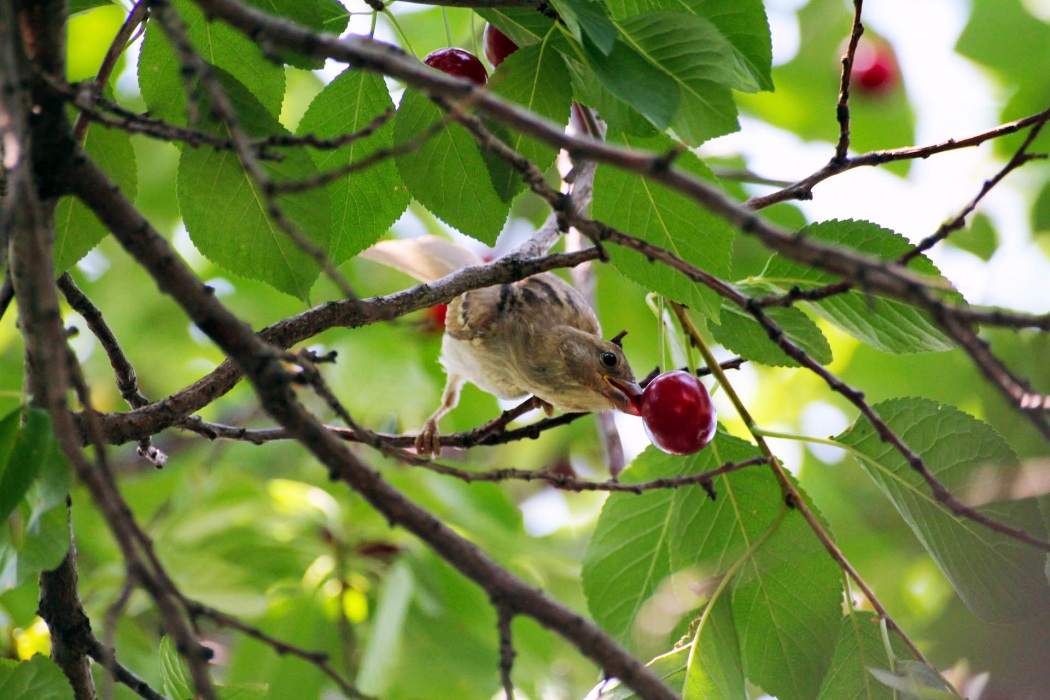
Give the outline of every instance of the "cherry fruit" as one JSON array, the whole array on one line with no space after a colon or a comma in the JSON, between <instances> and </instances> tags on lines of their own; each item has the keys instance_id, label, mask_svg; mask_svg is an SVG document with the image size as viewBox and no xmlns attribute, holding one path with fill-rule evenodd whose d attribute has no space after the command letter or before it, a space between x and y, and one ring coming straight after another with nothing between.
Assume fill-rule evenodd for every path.
<instances>
[{"instance_id":1,"label":"cherry fruit","mask_svg":"<svg viewBox=\"0 0 1050 700\"><path fill-rule=\"evenodd\" d=\"M484 66L478 58L469 52L458 48L443 48L430 53L425 58L423 62L429 66L450 75L468 79L478 85L485 85L489 77Z\"/></svg>"},{"instance_id":2,"label":"cherry fruit","mask_svg":"<svg viewBox=\"0 0 1050 700\"><path fill-rule=\"evenodd\" d=\"M424 319L422 323L422 329L428 333L444 333L448 304L438 304L430 307L424 311Z\"/></svg>"},{"instance_id":3,"label":"cherry fruit","mask_svg":"<svg viewBox=\"0 0 1050 700\"><path fill-rule=\"evenodd\" d=\"M484 53L489 62L494 68L499 66L507 56L513 53L519 48L517 44L503 33L503 32L491 24L487 24L484 33Z\"/></svg>"},{"instance_id":4,"label":"cherry fruit","mask_svg":"<svg viewBox=\"0 0 1050 700\"><path fill-rule=\"evenodd\" d=\"M678 370L659 375L648 384L641 397L641 414L646 432L653 444L664 452L677 455L684 455L696 453L710 443L715 433L717 422L716 413L706 388L693 374Z\"/></svg>"},{"instance_id":5,"label":"cherry fruit","mask_svg":"<svg viewBox=\"0 0 1050 700\"><path fill-rule=\"evenodd\" d=\"M871 41L861 43L856 52L851 76L853 84L860 93L873 96L883 94L892 90L899 83L900 74L898 65L892 48L883 42Z\"/></svg>"}]
</instances>

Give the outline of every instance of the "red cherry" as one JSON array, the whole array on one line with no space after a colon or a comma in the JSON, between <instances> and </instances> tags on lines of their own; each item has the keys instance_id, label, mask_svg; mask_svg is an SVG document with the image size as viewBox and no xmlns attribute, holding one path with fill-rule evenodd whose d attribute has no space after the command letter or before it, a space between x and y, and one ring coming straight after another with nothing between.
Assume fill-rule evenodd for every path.
<instances>
[{"instance_id":1,"label":"red cherry","mask_svg":"<svg viewBox=\"0 0 1050 700\"><path fill-rule=\"evenodd\" d=\"M428 308L424 312L423 330L430 333L440 333L444 331L448 307L447 304L439 304Z\"/></svg>"},{"instance_id":2,"label":"red cherry","mask_svg":"<svg viewBox=\"0 0 1050 700\"><path fill-rule=\"evenodd\" d=\"M854 85L861 94L876 95L888 92L894 88L899 80L899 70L893 50L889 45L881 42L866 42L859 45L855 57L851 76Z\"/></svg>"},{"instance_id":3,"label":"red cherry","mask_svg":"<svg viewBox=\"0 0 1050 700\"><path fill-rule=\"evenodd\" d=\"M493 67L498 67L506 57L513 53L519 48L517 44L508 37L500 30L491 24L487 24L484 33L484 52L487 59Z\"/></svg>"},{"instance_id":4,"label":"red cherry","mask_svg":"<svg viewBox=\"0 0 1050 700\"><path fill-rule=\"evenodd\" d=\"M641 412L646 433L655 446L668 454L683 455L696 453L710 443L714 435L717 423L716 413L706 387L693 375L685 371L675 370L658 376L646 386L641 399Z\"/></svg>"},{"instance_id":5,"label":"red cherry","mask_svg":"<svg viewBox=\"0 0 1050 700\"><path fill-rule=\"evenodd\" d=\"M457 48L443 48L435 51L426 56L423 62L429 66L450 75L468 79L479 85L485 85L488 78L487 71L479 59L467 51Z\"/></svg>"}]
</instances>

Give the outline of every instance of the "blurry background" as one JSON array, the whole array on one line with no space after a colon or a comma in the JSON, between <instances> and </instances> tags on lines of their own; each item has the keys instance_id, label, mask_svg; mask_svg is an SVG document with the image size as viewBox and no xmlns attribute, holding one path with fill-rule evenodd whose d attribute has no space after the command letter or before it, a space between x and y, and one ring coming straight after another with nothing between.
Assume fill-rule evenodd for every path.
<instances>
[{"instance_id":1,"label":"blurry background","mask_svg":"<svg viewBox=\"0 0 1050 700\"><path fill-rule=\"evenodd\" d=\"M288 640L333 652L338 663L361 669L361 688L385 698L484 697L496 686L494 615L480 592L404 533L395 530L291 446L206 442L170 430L156 439L172 460L159 472L135 456L134 444L113 450L125 494L158 543L160 554L187 593ZM1050 106L1050 0L868 0L864 43L885 76L853 91L853 152L928 144L968 136ZM837 449L778 439L773 447L821 507L839 544L895 617L940 667L990 675L984 699L1050 696L1050 625L1042 618L1022 627L981 624L962 604L898 515L861 471ZM745 169L765 178L794 181L821 167L833 153L839 61L850 24L852 8L841 0L769 0L766 5L773 36L776 92L736 96L743 112L741 132L706 144L700 154L722 173ZM604 496L560 492L535 484L470 485L395 465L384 465L384 476L523 577L584 611L578 563ZM967 227L929 255L972 303L1050 311L1050 167L1040 162L1012 174L983 201ZM1016 136L922 160L849 172L816 186L812 202L778 205L763 213L786 226L828 219L868 219L918 242L963 208L1021 143ZM325 375L358 420L378 431L414 432L438 402L444 379L437 361L441 332L427 313L390 323L323 334L315 345L340 353ZM154 401L195 381L223 359L168 299L152 293L153 285L112 241L107 240L77 265L74 276L105 314L138 371L142 391ZM912 394L948 402L994 425L1035 471L1046 470L1046 444L981 380L963 354L891 355L870 349L822 322L835 354L831 369L874 401ZM170 144L134 137L139 164L137 204L231 308L258 328L305 309L302 303L259 283L227 277L196 251L181 224L173 190L178 151ZM820 438L836 435L856 418L854 409L807 372L749 365L729 375L760 426ZM593 417L530 441L462 455L464 467L561 468L597 478L607 473ZM528 620L516 620L517 676L529 698L579 698L597 681L592 668L564 643ZM627 327L626 352L639 376L661 363L658 326L642 290L607 266L598 266L598 308L608 335ZM252 641L217 631L213 638L228 680L268 681L272 697L319 697L325 687L318 674L298 660L277 657ZM118 594L125 574L115 545L85 495L73 492L83 592L90 613L99 620ZM69 79L91 78L128 8L105 4L78 14L70 23ZM45 628L35 619L36 587L24 585L0 592L0 655L23 657L46 645ZM124 662L146 674L156 666L153 611L137 591L116 628ZM441 9L397 1L390 9L418 57L448 43ZM992 335L992 343L1013 366L1050 389L1047 338L1021 333ZM21 347L10 311L0 322L0 414L21 401ZM93 380L94 399L100 410L125 411L104 356L89 332L72 341ZM314 94L343 67L330 65L317 73L288 68L282 121L293 130ZM269 425L242 386L203 411L204 418L251 427ZM360 295L387 293L410 285L407 277L355 260L343 268ZM496 400L468 386L459 407L442 424L447 431L472 428L497 414ZM477 47L485 22L468 10L447 10L453 45ZM116 95L130 109L144 109L137 92L135 44L123 59ZM733 255L737 280L760 272L768 256L754 241L740 240ZM517 200L506 235L527 235L546 214L528 197ZM415 205L393 228L395 236L442 231L443 226ZM637 418L617 416L630 455L647 445ZM389 17L381 16L376 37L404 45ZM734 433L744 434L731 409L716 395L723 423ZM727 179L727 187L743 197L772 189ZM339 296L323 279L310 296L314 304ZM352 16L350 32L368 32L370 14ZM1034 151L1047 152L1050 134L1044 133ZM348 11L366 13L364 2L349 2ZM66 325L85 326L71 313Z\"/></svg>"}]
</instances>

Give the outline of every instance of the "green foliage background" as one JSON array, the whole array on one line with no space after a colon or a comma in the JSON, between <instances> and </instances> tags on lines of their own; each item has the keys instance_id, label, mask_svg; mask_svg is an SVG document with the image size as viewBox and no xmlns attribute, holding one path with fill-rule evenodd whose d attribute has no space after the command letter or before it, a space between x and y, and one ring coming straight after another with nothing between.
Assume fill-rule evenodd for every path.
<instances>
[{"instance_id":1,"label":"green foliage background","mask_svg":"<svg viewBox=\"0 0 1050 700\"><path fill-rule=\"evenodd\" d=\"M843 612L843 577L797 511L786 509L771 472L751 469L716 479L717 501L696 487L634 494L561 493L536 483L468 484L368 454L386 479L523 579L591 617L691 698L758 698L757 687L780 698L889 698L892 691L866 669L907 669L913 655L896 640L887 646L875 616L861 605ZM499 689L496 614L482 592L419 542L390 525L291 443L212 442L170 429L155 440L172 459L155 471L128 444L110 450L122 491L181 591L295 645L323 652L365 692L383 698L491 698ZM663 153L673 146L666 128L690 147L738 129L738 112L811 141L834 142L838 52L851 24L849 8L836 0L812 0L797 12L803 41L796 57L772 70L763 4L722 0L612 2L552 2L565 21L564 32L539 13L520 10L446 11L453 45L474 47L487 18L524 47L493 74L492 91L561 123L574 99L597 108L610 123L610 141ZM992 673L993 688L1047 688L1046 670L1031 661L1033 649L1049 652L1045 555L943 512L914 473L860 421L836 439L852 456L828 463L806 448L788 466L818 517L898 622L941 670L957 664ZM1047 455L1046 445L924 315L905 305L858 292L773 313L789 337L865 395L946 484L964 492L990 463L1008 472ZM230 153L131 136L95 125L85 146L231 309L258 329L340 294L269 220L258 192ZM514 172L482 155L462 127L444 124L424 146L318 190L280 199L295 224L337 264L361 297L404 289L406 278L353 257L389 232L445 231L442 221L489 245L507 226L536 227L545 215ZM11 312L0 323L0 551L0 655L15 658L35 649L36 574L60 562L66 532L64 493L70 487L84 601L92 620L101 621L124 585L123 561L98 511L60 463L43 415L21 411L23 347ZM639 376L661 363L659 328L644 298L650 290L689 305L709 340L754 361L747 371L761 389L751 409L758 422L799 433L807 407L829 404L854 420L857 410L773 346L752 320L697 285L624 249L597 268L598 307L604 329L631 329L626 351ZM154 401L194 382L223 359L77 202L59 204L57 258L101 309L138 371L142 392ZM190 2L174 2L196 43L222 75L248 135L336 134L361 128L394 105L387 82L350 69L325 86L305 56L274 63L240 33L208 23ZM605 166L598 169L593 214L755 294L818 286L834 278L767 252L670 190ZM436 360L441 339L421 313L388 323L324 332L310 345L339 353L324 375L359 423L386 432L413 432L438 403L444 378ZM1044 110L1050 89L1049 26L1014 0L976 0L957 50L992 71L1007 95L1002 121ZM321 698L331 685L315 668L227 630L210 630L224 697ZM582 697L602 679L575 648L529 619L514 619L515 681L526 697ZM601 479L608 473L592 416L533 440L464 453L464 469L565 467ZM396 91L399 112L367 139L335 151L291 151L267 173L276 183L305 178L415 138L442 117L422 93ZM189 688L171 644L158 638L158 613L138 590L115 626L113 641L122 661L157 687L182 697ZM152 23L146 30L136 66L140 92L111 84L122 105L185 124L185 98L174 54ZM683 459L646 449L622 476L625 483L695 473L756 455L739 420L725 413L720 434L708 451ZM883 99L853 101L853 147L856 152L914 144L914 113L907 92L900 87ZM891 260L909 247L902 235L866 221L807 222L795 206L781 205L764 214L811 237ZM91 78L125 12L109 3L81 2L69 30L69 79ZM989 337L1007 363L1044 388L1050 386L1046 334L994 332ZM125 411L102 350L72 312L65 322L83 330L75 342L99 411ZM340 33L349 19L339 2L258 3L313 28ZM203 419L249 427L269 426L243 385L201 411ZM440 8L397 15L418 55L447 43ZM54 688L54 671L37 659L0 665L0 698L9 689ZM469 430L498 414L495 399L469 386L443 430ZM1042 242L1050 228L1050 176L1042 164L1027 171L1033 233ZM1046 537L1046 503L1030 500L991 504L987 512ZM989 259L999 241L991 219L979 217L949 242ZM561 521L542 536L527 531L521 504L540 495L556 503ZM507 133L515 147L552 174L553 150L525 137ZM686 152L675 165L717 184L708 161ZM655 630L642 624L665 598L679 602ZM1011 155L1019 137L996 140L999 156ZM939 274L922 256L911 269Z\"/></svg>"}]
</instances>

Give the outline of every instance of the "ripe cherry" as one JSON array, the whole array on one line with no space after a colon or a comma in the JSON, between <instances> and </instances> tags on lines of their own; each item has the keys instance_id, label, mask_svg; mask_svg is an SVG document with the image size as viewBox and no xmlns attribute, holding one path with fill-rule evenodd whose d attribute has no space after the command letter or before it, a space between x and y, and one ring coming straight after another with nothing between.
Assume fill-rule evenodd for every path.
<instances>
[{"instance_id":1,"label":"ripe cherry","mask_svg":"<svg viewBox=\"0 0 1050 700\"><path fill-rule=\"evenodd\" d=\"M478 85L486 85L489 76L484 66L476 56L464 50L457 48L443 48L428 54L423 61L426 65L453 76L469 79Z\"/></svg>"},{"instance_id":2,"label":"ripe cherry","mask_svg":"<svg viewBox=\"0 0 1050 700\"><path fill-rule=\"evenodd\" d=\"M716 413L706 388L695 376L685 371L678 370L659 375L646 386L641 398L641 412L646 433L655 446L667 453L678 455L694 454L709 444L715 433L717 422Z\"/></svg>"},{"instance_id":3,"label":"ripe cherry","mask_svg":"<svg viewBox=\"0 0 1050 700\"><path fill-rule=\"evenodd\" d=\"M444 333L448 304L438 304L430 307L424 311L424 319L422 323L422 329L428 333Z\"/></svg>"},{"instance_id":4,"label":"ripe cherry","mask_svg":"<svg viewBox=\"0 0 1050 700\"><path fill-rule=\"evenodd\" d=\"M487 24L484 33L484 52L487 59L493 67L498 67L506 57L513 53L519 48L517 44L508 37L500 30L491 24Z\"/></svg>"},{"instance_id":5,"label":"ripe cherry","mask_svg":"<svg viewBox=\"0 0 1050 700\"><path fill-rule=\"evenodd\" d=\"M860 93L873 96L889 92L897 85L900 76L899 69L893 50L889 45L879 41L869 41L860 44L855 55L851 77L853 84Z\"/></svg>"}]
</instances>

